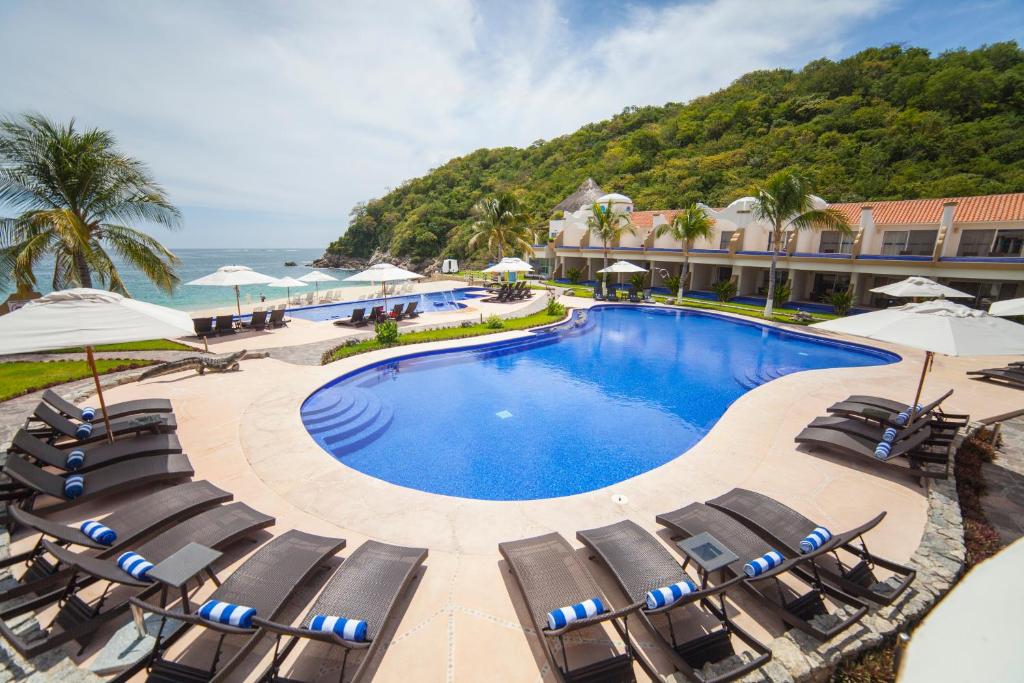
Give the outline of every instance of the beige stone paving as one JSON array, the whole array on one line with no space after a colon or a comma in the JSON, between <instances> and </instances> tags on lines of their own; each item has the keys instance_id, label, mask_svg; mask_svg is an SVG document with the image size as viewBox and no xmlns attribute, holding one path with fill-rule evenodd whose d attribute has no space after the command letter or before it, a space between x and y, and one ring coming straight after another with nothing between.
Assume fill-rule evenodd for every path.
<instances>
[{"instance_id":1,"label":"beige stone paving","mask_svg":"<svg viewBox=\"0 0 1024 683\"><path fill-rule=\"evenodd\" d=\"M243 361L241 373L199 376L183 373L111 389L109 402L152 396L169 396L178 416L179 434L198 475L234 493L236 498L278 518L273 533L295 528L347 538L349 551L367 539L429 548L426 568L375 674L378 681L553 680L522 603L500 561L497 543L557 530L576 547L575 531L629 518L656 533L655 515L742 485L775 497L833 529L854 527L884 509L890 514L870 536L873 552L905 562L917 545L925 522L926 500L917 483L869 463L850 466L828 457L797 451L792 437L828 405L853 393L881 394L897 398L913 395L922 353L904 349L905 361L887 366L810 371L783 377L747 393L734 403L712 431L686 454L652 471L594 492L555 499L518 502L494 502L444 497L395 486L347 468L320 449L301 425L299 403L323 383L366 363L411 352L405 347L364 355L320 367L294 366L270 359ZM965 379L965 370L1000 364L1001 359L939 358L929 378L924 396L930 397L951 386L957 389L946 408L980 417L1007 412L1023 403L1019 391ZM602 653L617 634L587 629L588 654ZM782 630L755 610L751 613L767 626L767 632L745 614L739 621L767 640ZM647 648L663 675L672 669ZM488 338L492 341L522 335L513 331ZM472 339L445 343L453 347L481 342ZM616 505L611 494L625 495L629 502ZM600 582L608 579L594 568Z\"/></svg>"}]
</instances>

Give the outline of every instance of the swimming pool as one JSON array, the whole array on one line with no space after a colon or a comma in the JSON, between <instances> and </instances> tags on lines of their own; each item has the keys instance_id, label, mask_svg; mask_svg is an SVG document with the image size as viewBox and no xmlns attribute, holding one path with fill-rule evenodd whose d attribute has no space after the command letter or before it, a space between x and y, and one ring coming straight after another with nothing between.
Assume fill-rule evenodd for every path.
<instances>
[{"instance_id":1,"label":"swimming pool","mask_svg":"<svg viewBox=\"0 0 1024 683\"><path fill-rule=\"evenodd\" d=\"M486 293L482 288L466 288L418 294L387 296L387 306L389 310L396 304L407 304L417 300L417 309L419 313L456 310L466 306L459 301L471 298L478 298ZM356 308L365 308L368 314L370 308L384 304L384 298L371 299L300 307L288 307L287 314L291 316L317 322L348 318Z\"/></svg>"},{"instance_id":2,"label":"swimming pool","mask_svg":"<svg viewBox=\"0 0 1024 683\"><path fill-rule=\"evenodd\" d=\"M736 398L766 381L806 369L877 365L899 361L897 355L864 346L834 342L700 311L600 305L589 310L584 324L531 334L525 338L456 350L426 352L374 364L340 377L314 392L300 407L307 431L326 451L346 466L395 484L444 495L491 500L522 500L563 496L601 488L648 471L679 456L702 438Z\"/></svg>"}]
</instances>

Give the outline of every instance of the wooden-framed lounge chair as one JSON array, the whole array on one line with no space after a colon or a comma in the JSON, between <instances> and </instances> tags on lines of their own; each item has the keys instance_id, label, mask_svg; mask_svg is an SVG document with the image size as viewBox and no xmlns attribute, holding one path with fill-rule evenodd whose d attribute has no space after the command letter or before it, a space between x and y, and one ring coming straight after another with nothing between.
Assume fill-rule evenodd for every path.
<instances>
[{"instance_id":1,"label":"wooden-framed lounge chair","mask_svg":"<svg viewBox=\"0 0 1024 683\"><path fill-rule=\"evenodd\" d=\"M904 403L882 398L860 395L854 395L843 401L835 403L827 409L827 413L861 418L891 425L896 425L897 414L910 408ZM929 403L922 406L921 411L916 411L918 415L934 415L939 418L946 418L946 421L956 421L960 418L968 416L950 416L941 412L941 404L954 392L951 388L945 393Z\"/></svg>"},{"instance_id":2,"label":"wooden-framed lounge chair","mask_svg":"<svg viewBox=\"0 0 1024 683\"><path fill-rule=\"evenodd\" d=\"M26 429L35 434L42 434L52 442L65 438L73 440L77 444L92 443L106 438L107 434L106 426L102 421L92 424L92 431L87 437L79 438L76 434L79 425L69 420L45 403L40 402L26 422ZM111 431L114 436L129 434L158 433L175 431L177 427L174 413L150 413L150 414L126 417L111 421ZM45 427L31 426L36 422L41 422Z\"/></svg>"},{"instance_id":3,"label":"wooden-framed lounge chair","mask_svg":"<svg viewBox=\"0 0 1024 683\"><path fill-rule=\"evenodd\" d=\"M705 586L673 603L654 609L642 604L636 615L656 638L657 646L687 678L705 683L723 683L737 679L761 667L771 659L770 650L731 621L727 614L724 596L726 589L742 580L737 578L730 583L725 583L709 588ZM577 532L577 539L584 544L611 574L631 605L645 602L647 592L690 579L682 567L656 538L630 519L604 527ZM698 607L699 602L718 620L718 628L707 627L704 634L683 643L677 641L673 615L682 615L682 621L692 620L703 627L707 621ZM703 668L706 663L716 663L736 654L735 639L744 643L754 654L747 663L739 658L735 667L712 678L699 678L694 672ZM665 627L658 629L654 622L661 622L664 616ZM717 597L718 605L711 601Z\"/></svg>"},{"instance_id":4,"label":"wooden-framed lounge chair","mask_svg":"<svg viewBox=\"0 0 1024 683\"><path fill-rule=\"evenodd\" d=\"M831 583L847 594L879 604L890 604L906 590L916 577L916 570L872 554L867 548L863 535L877 526L887 516L884 511L863 525L836 535L843 541L835 546L832 552L834 563L830 566L825 557L819 565L819 570L824 580ZM800 542L819 526L807 517L769 496L744 489L736 488L706 503L729 514L770 542L775 548L795 556L801 553ZM872 570L877 566L891 571L897 579L895 585L879 582ZM839 550L848 558L853 556L855 564L844 563Z\"/></svg>"},{"instance_id":5,"label":"wooden-framed lounge chair","mask_svg":"<svg viewBox=\"0 0 1024 683\"><path fill-rule=\"evenodd\" d=\"M994 368L971 371L966 373L970 378L985 381L992 381L997 384L1014 388L1024 389L1024 369L1008 366L1003 368Z\"/></svg>"},{"instance_id":6,"label":"wooden-framed lounge chair","mask_svg":"<svg viewBox=\"0 0 1024 683\"><path fill-rule=\"evenodd\" d=\"M947 479L950 463L949 452L951 445L937 446L932 451L924 450L931 435L930 427L924 427L909 437L893 444L888 458L881 460L874 455L878 441L833 429L814 427L807 427L794 439L798 443L813 448L820 448L840 455L861 459L904 470L910 475L917 478L932 478Z\"/></svg>"},{"instance_id":7,"label":"wooden-framed lounge chair","mask_svg":"<svg viewBox=\"0 0 1024 683\"><path fill-rule=\"evenodd\" d=\"M38 497L42 495L57 499L57 503L44 507L48 511L61 509L113 493L121 493L152 483L192 478L194 471L186 455L179 453L164 455L138 457L130 460L112 464L84 474L84 492L76 498L68 498L64 491L65 477L45 470L12 453L8 455L3 471L13 482L0 488L0 501L15 501L23 509L32 510Z\"/></svg>"},{"instance_id":8,"label":"wooden-framed lounge chair","mask_svg":"<svg viewBox=\"0 0 1024 683\"><path fill-rule=\"evenodd\" d=\"M162 455L182 452L182 446L176 434L147 434L121 439L111 443L105 441L73 448L84 452L84 463L73 471L86 472L117 462L150 455ZM71 471L67 464L68 456L72 449L60 449L41 439L26 430L21 429L16 434L7 452L21 453L32 458L40 464L66 471Z\"/></svg>"},{"instance_id":9,"label":"wooden-framed lounge chair","mask_svg":"<svg viewBox=\"0 0 1024 683\"><path fill-rule=\"evenodd\" d=\"M612 611L606 596L567 541L559 533L550 533L542 536L499 544L499 549L516 581L522 594L534 628L543 648L548 665L559 682L592 680L607 681L634 681L633 660L637 660L652 677L657 678L653 668L638 651L629 633L628 616L640 609L638 604ZM607 621L611 623L625 644L625 652L575 669L570 668L564 634ZM597 597L609 608L603 613L579 620L555 630L548 628L547 613ZM551 639L559 640L562 658L560 663L552 648Z\"/></svg>"},{"instance_id":10,"label":"wooden-framed lounge chair","mask_svg":"<svg viewBox=\"0 0 1024 683\"><path fill-rule=\"evenodd\" d=\"M217 315L215 321L215 331L217 335L235 334L237 331L233 315L227 314L229 315Z\"/></svg>"},{"instance_id":11,"label":"wooden-framed lounge chair","mask_svg":"<svg viewBox=\"0 0 1024 683\"><path fill-rule=\"evenodd\" d=\"M808 424L808 428L819 428L832 429L874 440L876 444L883 439L884 433L890 426L837 415L818 416ZM927 417L923 417L904 427L890 427L896 430L896 435L892 442L896 443L912 436L919 430L928 427L931 435L926 444L941 442L947 443L956 437L956 429L939 428L931 426L931 420Z\"/></svg>"},{"instance_id":12,"label":"wooden-framed lounge chair","mask_svg":"<svg viewBox=\"0 0 1024 683\"><path fill-rule=\"evenodd\" d=\"M241 323L241 326L246 329L255 330L262 330L266 327L267 323L268 312L264 310L253 312L249 321Z\"/></svg>"},{"instance_id":13,"label":"wooden-framed lounge chair","mask_svg":"<svg viewBox=\"0 0 1024 683\"><path fill-rule=\"evenodd\" d=\"M420 315L417 311L418 301L414 300L407 305L404 315L406 318L413 319L417 318Z\"/></svg>"},{"instance_id":14,"label":"wooden-framed lounge chair","mask_svg":"<svg viewBox=\"0 0 1024 683\"><path fill-rule=\"evenodd\" d=\"M284 317L286 312L286 308L275 308L270 314L267 320L267 326L274 329L288 325L289 320Z\"/></svg>"},{"instance_id":15,"label":"wooden-framed lounge chair","mask_svg":"<svg viewBox=\"0 0 1024 683\"><path fill-rule=\"evenodd\" d=\"M0 623L0 634L17 651L25 657L32 657L74 640L79 642L84 649L99 626L126 612L129 607L129 594L121 594L108 601L109 586L122 585L137 589L134 597L144 597L154 594L161 586L151 581L136 579L119 567L114 559L103 559L71 551L44 540L43 547L61 563L72 569L65 591L61 594L59 611L52 624L61 629L50 628L42 638L28 641L14 631L8 622L11 618L38 608L34 600L20 604L15 608L4 611ZM216 549L221 549L274 524L274 518L258 512L241 502L237 502L206 510L157 535L133 549L147 561L157 564L192 542ZM106 581L109 585L95 604L89 605L77 594L80 586L79 576L85 577L85 582Z\"/></svg>"},{"instance_id":16,"label":"wooden-framed lounge chair","mask_svg":"<svg viewBox=\"0 0 1024 683\"><path fill-rule=\"evenodd\" d=\"M160 413L168 413L173 412L172 403L167 399L156 398L152 399L138 399L106 405L106 415L112 420L137 414ZM82 409L62 397L53 390L47 389L42 394L41 399L65 416L74 420L83 421ZM103 412L98 405L95 409L95 415L92 421L102 421Z\"/></svg>"},{"instance_id":17,"label":"wooden-framed lounge chair","mask_svg":"<svg viewBox=\"0 0 1024 683\"><path fill-rule=\"evenodd\" d=\"M727 547L739 558L727 566L726 573L743 579L738 583L772 613L790 627L795 628L823 642L830 640L858 622L867 612L867 607L857 599L822 581L817 566L817 558L831 551L841 540L834 538L813 552L794 557L781 548L774 548L765 540L724 512L700 503L693 503L685 507L656 517L657 521L680 537L687 538L703 532L709 533ZM774 549L786 558L782 564L753 578L747 577L743 568L746 562L762 556ZM851 612L843 618L836 611L831 627L814 618L829 613L826 599ZM809 590L801 595L793 588L793 583L800 583ZM788 581L780 580L785 575ZM770 588L767 580L774 584Z\"/></svg>"},{"instance_id":18,"label":"wooden-framed lounge chair","mask_svg":"<svg viewBox=\"0 0 1024 683\"><path fill-rule=\"evenodd\" d=\"M214 323L212 317L192 318L196 338L197 337L206 337L214 335Z\"/></svg>"},{"instance_id":19,"label":"wooden-framed lounge chair","mask_svg":"<svg viewBox=\"0 0 1024 683\"><path fill-rule=\"evenodd\" d=\"M363 651L364 655L349 683L362 680L378 649L383 643L379 636L392 619L399 600L409 587L428 553L427 549L396 546L368 540L351 554L329 580L298 626L284 624L260 617L254 617L254 623L264 631L276 636L275 656L270 666L259 680L277 680L280 668L299 641L303 639L339 646L345 650L339 681L343 681L348 658L352 651ZM366 641L360 642L346 641L332 634L309 630L310 621L318 614L357 618L367 623ZM283 648L279 647L283 636L290 636L292 640Z\"/></svg>"},{"instance_id":20,"label":"wooden-framed lounge chair","mask_svg":"<svg viewBox=\"0 0 1024 683\"><path fill-rule=\"evenodd\" d=\"M60 546L81 546L92 550L91 557L105 558L122 552L152 533L191 517L198 513L231 500L233 495L204 480L188 482L159 490L120 507L99 520L116 533L116 541L109 546L98 543L82 532L79 525L70 525L43 518L16 507L9 508L10 519L13 524L40 534L39 541L31 550L11 556L0 562L0 568L25 563L28 567L18 580L18 584L0 593L0 602L8 603L18 597L31 594L38 605L49 604L43 600L48 596L51 602L59 597L71 569L62 565L58 567L47 558L41 541L48 539Z\"/></svg>"},{"instance_id":21,"label":"wooden-framed lounge chair","mask_svg":"<svg viewBox=\"0 0 1024 683\"><path fill-rule=\"evenodd\" d=\"M355 308L348 319L342 319L334 321L334 325L339 326L344 326L359 327L368 325L365 315L365 308Z\"/></svg>"},{"instance_id":22,"label":"wooden-framed lounge chair","mask_svg":"<svg viewBox=\"0 0 1024 683\"><path fill-rule=\"evenodd\" d=\"M150 657L143 659L141 664L124 672L115 681L127 680L144 667L150 671L150 680L171 681L207 681L216 677L223 678L246 657L258 641L256 628L242 628L205 620L195 612L184 613L181 605L172 610L159 607L144 601L144 595L129 599L134 608L161 616L161 626ZM262 619L273 621L294 593L329 559L344 547L345 540L319 536L296 530L290 530L261 546L211 594L209 599L253 608ZM212 666L201 669L165 659L161 656L173 642L187 631L188 627L198 625L220 635ZM247 640L237 653L221 670L217 670L224 639L232 635L245 636ZM183 626L164 638L163 633L167 619L184 622Z\"/></svg>"}]
</instances>

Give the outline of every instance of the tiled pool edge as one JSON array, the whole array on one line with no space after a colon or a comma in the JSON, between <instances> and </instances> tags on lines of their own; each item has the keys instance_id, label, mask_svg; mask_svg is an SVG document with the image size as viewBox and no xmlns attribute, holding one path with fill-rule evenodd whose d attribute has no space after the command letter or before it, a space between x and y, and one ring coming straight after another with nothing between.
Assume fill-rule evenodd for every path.
<instances>
[{"instance_id":1,"label":"tiled pool edge","mask_svg":"<svg viewBox=\"0 0 1024 683\"><path fill-rule=\"evenodd\" d=\"M773 683L822 683L827 681L840 663L878 646L919 622L955 584L963 572L966 554L963 524L956 487L955 475L951 466L948 480L929 480L927 520L918 546L908 563L917 573L914 583L898 601L890 605L873 608L862 620L834 642L822 643L796 630L791 630L769 643L773 658L764 668L738 680L748 683L769 681ZM968 438L983 425L973 423L966 431L964 438ZM685 678L677 674L673 679L681 683Z\"/></svg>"}]
</instances>

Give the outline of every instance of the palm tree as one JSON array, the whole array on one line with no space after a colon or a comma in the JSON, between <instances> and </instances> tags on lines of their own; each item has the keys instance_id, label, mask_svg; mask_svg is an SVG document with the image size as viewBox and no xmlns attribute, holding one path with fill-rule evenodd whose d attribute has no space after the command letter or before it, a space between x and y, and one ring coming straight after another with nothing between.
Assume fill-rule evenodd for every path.
<instances>
[{"instance_id":1,"label":"palm tree","mask_svg":"<svg viewBox=\"0 0 1024 683\"><path fill-rule=\"evenodd\" d=\"M784 171L770 176L764 186L757 188L755 195L756 202L753 208L753 218L769 223L772 231L772 254L766 303L764 311L765 318L772 318L777 260L787 232L808 229L820 230L824 229L850 233L851 227L841 212L831 207L815 208L811 182L799 173Z\"/></svg>"},{"instance_id":2,"label":"palm tree","mask_svg":"<svg viewBox=\"0 0 1024 683\"><path fill-rule=\"evenodd\" d=\"M592 207L592 215L587 218L587 223L590 233L602 241L604 248L603 268L607 268L611 243L620 238L622 234L627 233L635 236L637 228L632 224L629 214L624 212L613 212L611 200L604 206L595 203Z\"/></svg>"},{"instance_id":3,"label":"palm tree","mask_svg":"<svg viewBox=\"0 0 1024 683\"><path fill-rule=\"evenodd\" d=\"M496 253L499 261L503 258L506 250L525 253L532 249L534 232L531 226L533 218L523 207L518 198L509 193L501 193L494 196L483 198L474 205L472 212L477 219L470 227L471 235L468 244L473 249L482 241L486 242L489 255Z\"/></svg>"},{"instance_id":4,"label":"palm tree","mask_svg":"<svg viewBox=\"0 0 1024 683\"><path fill-rule=\"evenodd\" d=\"M708 239L712 238L714 221L707 215L703 209L694 204L675 214L671 222L659 226L655 231L655 236L660 237L667 233L674 239L682 243L684 250L684 261L677 294L677 298L681 298L686 288L686 283L689 271L689 262L690 250L695 240L702 238Z\"/></svg>"},{"instance_id":5,"label":"palm tree","mask_svg":"<svg viewBox=\"0 0 1024 683\"><path fill-rule=\"evenodd\" d=\"M109 251L144 274L161 289L170 293L179 280L173 268L179 259L153 238L130 225L138 221L154 223L172 229L179 226L180 215L142 162L120 153L110 132L97 129L77 130L74 120L60 125L40 115L27 115L19 119L0 119L0 202L21 213L15 218L0 219L0 279L35 285L34 267L46 256L52 256L55 262L52 280L54 290L72 286L93 287L94 277L104 286L123 295L129 293Z\"/></svg>"}]
</instances>

